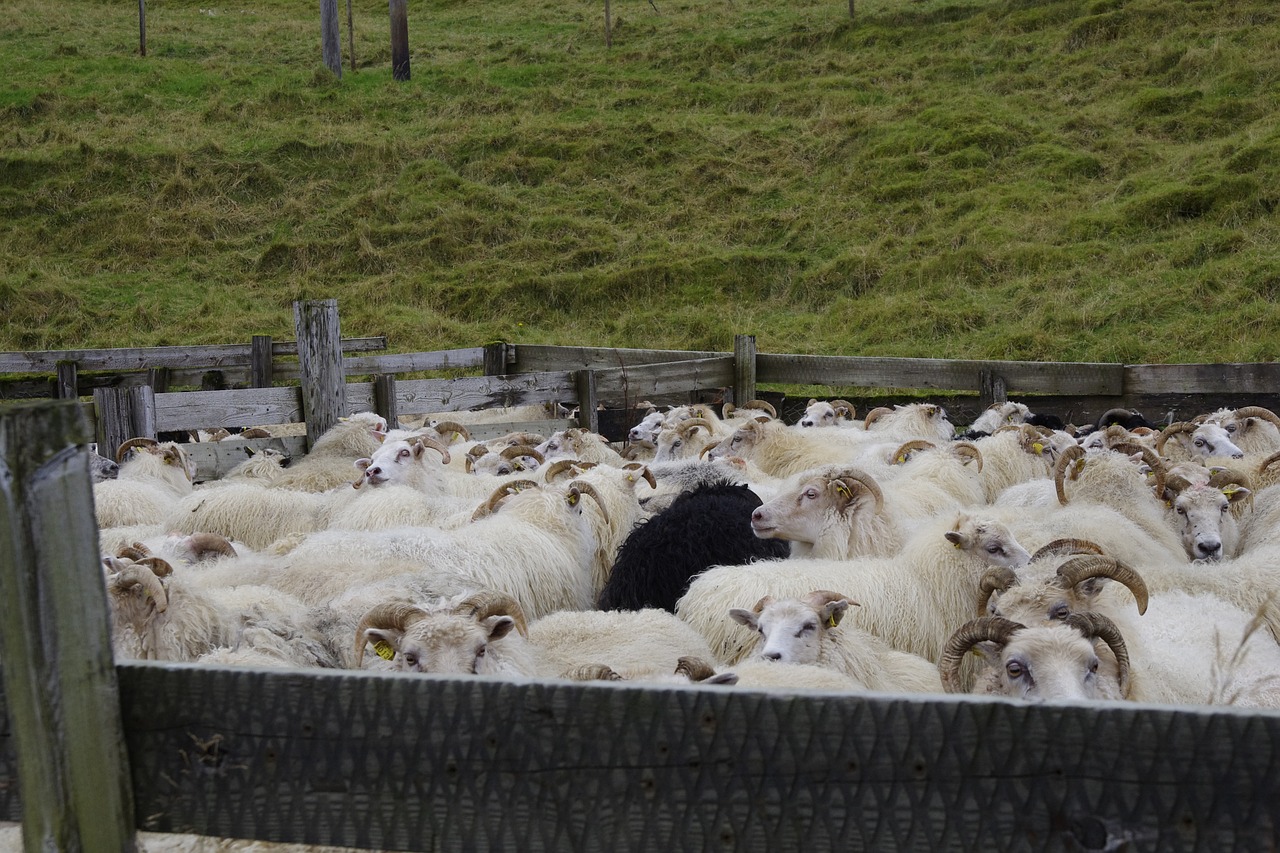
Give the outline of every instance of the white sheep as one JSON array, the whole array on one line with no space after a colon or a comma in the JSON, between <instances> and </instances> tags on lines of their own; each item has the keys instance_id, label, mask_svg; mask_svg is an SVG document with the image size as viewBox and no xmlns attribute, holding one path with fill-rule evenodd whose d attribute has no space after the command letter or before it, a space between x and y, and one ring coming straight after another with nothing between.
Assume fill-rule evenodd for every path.
<instances>
[{"instance_id":1,"label":"white sheep","mask_svg":"<svg viewBox=\"0 0 1280 853\"><path fill-rule=\"evenodd\" d=\"M809 398L805 411L794 426L801 428L851 427L856 417L856 410L853 404L843 400L823 401Z\"/></svg>"},{"instance_id":2,"label":"white sheep","mask_svg":"<svg viewBox=\"0 0 1280 853\"><path fill-rule=\"evenodd\" d=\"M116 457L121 460L117 478L104 480L93 484L95 515L100 528L161 523L176 501L192 493L195 474L195 464L180 446L172 442L159 443L151 439L135 438L121 445Z\"/></svg>"},{"instance_id":3,"label":"white sheep","mask_svg":"<svg viewBox=\"0 0 1280 853\"><path fill-rule=\"evenodd\" d=\"M359 458L368 457L379 447L388 430L386 420L373 412L361 412L342 419L318 438L308 453L299 460L295 460L283 474L271 483L271 487L294 491L323 492L339 486L349 485L355 478L354 461Z\"/></svg>"},{"instance_id":4,"label":"white sheep","mask_svg":"<svg viewBox=\"0 0 1280 853\"><path fill-rule=\"evenodd\" d=\"M760 641L755 657L792 664L813 664L834 669L848 675L872 691L891 692L943 692L936 664L919 656L895 650L875 635L842 623L846 610L857 602L840 593L818 590L800 598L774 599L770 597L761 598L750 610L735 608L730 611L731 619L760 634Z\"/></svg>"}]
</instances>

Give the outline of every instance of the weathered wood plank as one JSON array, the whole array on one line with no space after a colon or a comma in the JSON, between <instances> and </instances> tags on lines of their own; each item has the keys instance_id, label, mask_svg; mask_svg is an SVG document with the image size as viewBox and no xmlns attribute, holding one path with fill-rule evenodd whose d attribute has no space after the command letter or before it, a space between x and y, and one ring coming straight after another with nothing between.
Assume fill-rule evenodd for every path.
<instances>
[{"instance_id":1,"label":"weathered wood plank","mask_svg":"<svg viewBox=\"0 0 1280 853\"><path fill-rule=\"evenodd\" d=\"M757 382L771 384L812 384L834 386L955 390L977 390L981 387L983 370L1003 378L1008 393L1124 394L1124 366L1117 364L983 361L760 354L757 360Z\"/></svg>"},{"instance_id":2,"label":"weathered wood plank","mask_svg":"<svg viewBox=\"0 0 1280 853\"><path fill-rule=\"evenodd\" d=\"M12 737L16 740L25 850L131 851L135 849L132 798L107 621L107 608L97 548L86 444L93 438L78 403L21 404L0 409L0 639L4 654L3 681Z\"/></svg>"},{"instance_id":3,"label":"weathered wood plank","mask_svg":"<svg viewBox=\"0 0 1280 853\"><path fill-rule=\"evenodd\" d=\"M755 335L736 335L734 341L734 363L733 402L740 406L756 397L757 375L757 363L758 353Z\"/></svg>"},{"instance_id":4,"label":"weathered wood plank","mask_svg":"<svg viewBox=\"0 0 1280 853\"><path fill-rule=\"evenodd\" d=\"M294 302L295 331L299 347L299 360L304 418L307 425L308 446L313 446L320 436L337 424L340 418L347 414L346 388L340 345L340 323L336 299L325 299ZM326 0L322 0L322 8L326 8Z\"/></svg>"},{"instance_id":5,"label":"weathered wood plank","mask_svg":"<svg viewBox=\"0 0 1280 853\"><path fill-rule=\"evenodd\" d=\"M178 392L155 395L156 423L159 431L169 431L216 427L248 427L256 425L303 422L303 413L300 386L197 392Z\"/></svg>"},{"instance_id":6,"label":"weathered wood plank","mask_svg":"<svg viewBox=\"0 0 1280 853\"><path fill-rule=\"evenodd\" d=\"M549 371L597 370L634 365L732 356L732 352L688 351L588 347L543 346L535 345L510 345L508 351L512 372L519 373Z\"/></svg>"},{"instance_id":7,"label":"weathered wood plank","mask_svg":"<svg viewBox=\"0 0 1280 853\"><path fill-rule=\"evenodd\" d=\"M555 401L576 401L576 392L571 374L562 372L470 377L448 380L411 380L397 382L397 405L401 416L417 414L506 407ZM348 413L375 410L372 383L349 383L347 387Z\"/></svg>"},{"instance_id":8,"label":"weathered wood plank","mask_svg":"<svg viewBox=\"0 0 1280 853\"><path fill-rule=\"evenodd\" d=\"M1204 708L1185 709L1117 703L1032 705L979 697L775 695L725 688L686 688L402 676L364 672L265 672L133 663L120 668L124 715L138 805L146 829L390 849L655 850L839 850L1118 849L1126 842L1152 850L1268 849L1279 831L1280 714Z\"/></svg>"},{"instance_id":9,"label":"weathered wood plank","mask_svg":"<svg viewBox=\"0 0 1280 853\"><path fill-rule=\"evenodd\" d=\"M1271 392L1280 387L1280 363L1244 363L1160 365L1131 365L1124 368L1125 391L1146 394L1174 394L1178 395L1217 394L1230 389L1257 392Z\"/></svg>"},{"instance_id":10,"label":"weathered wood plank","mask_svg":"<svg viewBox=\"0 0 1280 853\"><path fill-rule=\"evenodd\" d=\"M627 407L648 397L678 392L726 388L734 383L734 360L731 355L718 357L661 363L639 364L621 368L595 369L598 398L612 407Z\"/></svg>"},{"instance_id":11,"label":"weathered wood plank","mask_svg":"<svg viewBox=\"0 0 1280 853\"><path fill-rule=\"evenodd\" d=\"M343 358L343 369L347 376L386 373L390 374L440 370L481 368L484 364L484 347L417 353L394 354Z\"/></svg>"},{"instance_id":12,"label":"weathered wood plank","mask_svg":"<svg viewBox=\"0 0 1280 853\"><path fill-rule=\"evenodd\" d=\"M75 361L81 372L145 370L152 367L203 369L239 366L247 369L252 353L252 344L233 344L183 347L122 348L89 350L23 351L0 352L0 373L55 373L58 361ZM386 350L386 337L344 339L341 344L344 353ZM299 355L297 341L281 341L272 344L272 355L276 358Z\"/></svg>"},{"instance_id":13,"label":"weathered wood plank","mask_svg":"<svg viewBox=\"0 0 1280 853\"><path fill-rule=\"evenodd\" d=\"M183 449L196 464L196 482L203 482L223 478L232 468L249 458L245 448L251 448L256 452L266 448L278 450L295 459L301 458L306 452L306 441L304 436L286 436L267 439L229 440L218 442L191 442L183 444Z\"/></svg>"}]
</instances>

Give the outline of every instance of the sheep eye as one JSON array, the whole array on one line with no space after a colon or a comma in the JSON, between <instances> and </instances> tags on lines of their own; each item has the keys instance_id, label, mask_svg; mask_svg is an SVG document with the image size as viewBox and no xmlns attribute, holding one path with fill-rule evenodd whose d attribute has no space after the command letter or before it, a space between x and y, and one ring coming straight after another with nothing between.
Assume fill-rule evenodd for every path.
<instances>
[{"instance_id":1,"label":"sheep eye","mask_svg":"<svg viewBox=\"0 0 1280 853\"><path fill-rule=\"evenodd\" d=\"M811 622L803 625L795 632L795 637L799 638L806 634L816 630L816 624Z\"/></svg>"},{"instance_id":2,"label":"sheep eye","mask_svg":"<svg viewBox=\"0 0 1280 853\"><path fill-rule=\"evenodd\" d=\"M1006 665L1006 670L1009 676L1014 679L1021 678L1024 673L1024 668L1018 661L1009 661Z\"/></svg>"},{"instance_id":3,"label":"sheep eye","mask_svg":"<svg viewBox=\"0 0 1280 853\"><path fill-rule=\"evenodd\" d=\"M1000 554L1004 553L1004 549L1001 545L997 544L993 544L986 547L987 552L991 554Z\"/></svg>"},{"instance_id":4,"label":"sheep eye","mask_svg":"<svg viewBox=\"0 0 1280 853\"><path fill-rule=\"evenodd\" d=\"M406 665L412 667L417 665L418 661L418 656L410 654L404 654L404 660Z\"/></svg>"},{"instance_id":5,"label":"sheep eye","mask_svg":"<svg viewBox=\"0 0 1280 853\"><path fill-rule=\"evenodd\" d=\"M1065 620L1070 613L1069 607L1066 604L1060 603L1052 607L1049 615L1052 620Z\"/></svg>"},{"instance_id":6,"label":"sheep eye","mask_svg":"<svg viewBox=\"0 0 1280 853\"><path fill-rule=\"evenodd\" d=\"M678 447L682 446L682 441L680 440L675 440L673 443L673 447Z\"/></svg>"},{"instance_id":7,"label":"sheep eye","mask_svg":"<svg viewBox=\"0 0 1280 853\"><path fill-rule=\"evenodd\" d=\"M1186 509L1180 506L1176 508L1177 514L1184 516L1186 515Z\"/></svg>"},{"instance_id":8,"label":"sheep eye","mask_svg":"<svg viewBox=\"0 0 1280 853\"><path fill-rule=\"evenodd\" d=\"M1088 668L1090 673L1092 674L1097 672L1099 665L1099 661L1095 658L1090 661Z\"/></svg>"},{"instance_id":9,"label":"sheep eye","mask_svg":"<svg viewBox=\"0 0 1280 853\"><path fill-rule=\"evenodd\" d=\"M1233 423L1226 426L1225 428L1228 433L1234 433L1237 429L1237 425Z\"/></svg>"},{"instance_id":10,"label":"sheep eye","mask_svg":"<svg viewBox=\"0 0 1280 853\"><path fill-rule=\"evenodd\" d=\"M476 658L481 658L485 657L487 650L485 647L481 647L476 653Z\"/></svg>"}]
</instances>

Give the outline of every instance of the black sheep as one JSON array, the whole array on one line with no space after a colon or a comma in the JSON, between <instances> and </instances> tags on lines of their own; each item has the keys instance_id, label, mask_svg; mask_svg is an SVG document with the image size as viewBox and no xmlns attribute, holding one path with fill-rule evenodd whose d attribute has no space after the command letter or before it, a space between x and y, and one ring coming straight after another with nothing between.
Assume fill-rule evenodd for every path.
<instances>
[{"instance_id":1,"label":"black sheep","mask_svg":"<svg viewBox=\"0 0 1280 853\"><path fill-rule=\"evenodd\" d=\"M598 604L601 610L630 610L652 607L674 612L676 602L687 590L692 577L714 565L738 565L761 559L783 558L789 555L789 544L781 540L756 538L750 526L752 512L763 502L748 487L729 483L713 483L700 486L675 498L671 505L636 527L623 542L609 578L599 597Z\"/></svg>"}]
</instances>

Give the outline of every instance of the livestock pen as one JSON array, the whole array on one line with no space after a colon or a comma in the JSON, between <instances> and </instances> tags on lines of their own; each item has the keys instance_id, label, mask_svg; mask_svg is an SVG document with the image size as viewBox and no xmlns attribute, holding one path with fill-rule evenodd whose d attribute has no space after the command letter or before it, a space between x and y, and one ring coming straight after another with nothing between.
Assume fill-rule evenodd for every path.
<instances>
[{"instance_id":1,"label":"livestock pen","mask_svg":"<svg viewBox=\"0 0 1280 853\"><path fill-rule=\"evenodd\" d=\"M0 406L0 639L3 643L3 727L0 742L0 819L23 821L28 850L128 850L138 830L399 850L531 849L536 850L800 849L813 846L854 849L1270 849L1280 837L1275 803L1280 792L1280 714L1219 707L1174 707L1123 703L1031 705L977 697L760 693L732 688L471 679L348 671L270 671L112 660L85 448L96 430L87 404L41 401ZM448 380L383 381L382 402L423 412L542 401L579 405L579 418L599 417L599 403L726 390L745 400L750 383L780 383L784 366L798 382L877 388L975 389L971 380L984 377L987 395L1066 392L1081 406L1141 405L1139 395L1225 394L1227 386L1264 399L1271 365L1169 366L1181 385L1134 391L1132 377L1160 377L1154 366L1020 364L762 355L744 335L732 353L667 354L582 348L488 347L466 356L487 375ZM165 393L149 387L155 430L300 420L306 405L302 386ZM372 407L375 385L342 380L345 411ZM328 377L380 372L366 361L354 369L340 357ZM237 404L266 392L287 403ZM422 370L426 357L394 355Z\"/></svg>"}]
</instances>

